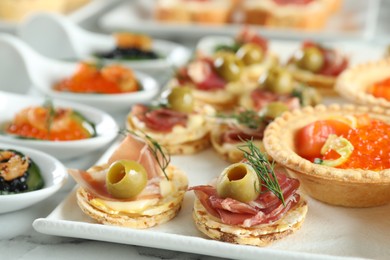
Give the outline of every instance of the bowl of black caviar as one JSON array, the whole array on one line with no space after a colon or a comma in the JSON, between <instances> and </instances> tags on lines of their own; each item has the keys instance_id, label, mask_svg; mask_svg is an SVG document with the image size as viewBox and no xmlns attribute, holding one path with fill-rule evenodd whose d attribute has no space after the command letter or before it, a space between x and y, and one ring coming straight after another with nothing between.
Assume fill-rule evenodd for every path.
<instances>
[{"instance_id":1,"label":"bowl of black caviar","mask_svg":"<svg viewBox=\"0 0 390 260\"><path fill-rule=\"evenodd\" d=\"M49 197L59 190L65 183L67 179L67 171L63 164L55 158L45 153L25 147L4 144L0 143L0 214L19 210L33 205Z\"/></svg>"}]
</instances>

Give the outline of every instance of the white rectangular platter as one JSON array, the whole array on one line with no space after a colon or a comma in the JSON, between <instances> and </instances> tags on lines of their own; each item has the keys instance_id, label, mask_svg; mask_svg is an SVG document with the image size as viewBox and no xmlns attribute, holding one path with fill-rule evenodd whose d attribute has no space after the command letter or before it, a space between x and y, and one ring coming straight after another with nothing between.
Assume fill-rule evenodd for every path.
<instances>
[{"instance_id":1,"label":"white rectangular platter","mask_svg":"<svg viewBox=\"0 0 390 260\"><path fill-rule=\"evenodd\" d=\"M390 254L389 242L390 238L390 205L380 207L361 209L355 209L330 206L312 199L308 198L309 210L302 228L295 233L265 248L236 245L207 239L195 228L192 219L193 192L188 192L185 197L182 208L177 217L165 224L146 230L137 230L98 224L82 213L76 203L75 190L47 217L35 220L33 226L39 232L52 235L80 238L165 249L236 259L322 259L359 258L386 259ZM211 179L219 174L228 164L220 158L213 150L209 149L196 155L188 156L172 156L172 164L177 166L187 173L190 186L208 183ZM118 144L114 144L99 161L104 162Z\"/></svg>"},{"instance_id":2,"label":"white rectangular platter","mask_svg":"<svg viewBox=\"0 0 390 260\"><path fill-rule=\"evenodd\" d=\"M242 24L210 25L201 25L170 23L162 23L154 19L154 0L132 0L124 3L109 12L100 19L100 26L105 30L111 32L121 30L139 31L160 37L180 37L189 38L200 37L211 34L226 35L236 35L238 31L242 28ZM276 29L259 26L255 26L263 36L287 39L308 39L325 40L335 39L339 40L344 39L371 39L374 35L376 26L378 22L378 14L380 6L380 0L343 0L342 8L330 18L326 26L323 30L315 31L309 31L282 29Z\"/></svg>"}]
</instances>

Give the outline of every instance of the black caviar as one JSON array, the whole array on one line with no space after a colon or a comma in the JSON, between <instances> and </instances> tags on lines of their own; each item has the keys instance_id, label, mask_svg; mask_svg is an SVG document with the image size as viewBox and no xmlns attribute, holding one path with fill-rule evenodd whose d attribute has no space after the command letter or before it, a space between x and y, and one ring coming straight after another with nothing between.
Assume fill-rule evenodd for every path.
<instances>
[{"instance_id":1,"label":"black caviar","mask_svg":"<svg viewBox=\"0 0 390 260\"><path fill-rule=\"evenodd\" d=\"M150 51L144 50L137 48L128 48L116 47L115 49L109 52L105 53L98 53L94 55L98 57L99 58L114 59L129 60L151 60L158 59L159 57L154 51Z\"/></svg>"},{"instance_id":2,"label":"black caviar","mask_svg":"<svg viewBox=\"0 0 390 260\"><path fill-rule=\"evenodd\" d=\"M0 195L15 194L40 189L44 186L44 182L40 173L38 166L28 157L19 152L12 150L0 150Z\"/></svg>"}]
</instances>

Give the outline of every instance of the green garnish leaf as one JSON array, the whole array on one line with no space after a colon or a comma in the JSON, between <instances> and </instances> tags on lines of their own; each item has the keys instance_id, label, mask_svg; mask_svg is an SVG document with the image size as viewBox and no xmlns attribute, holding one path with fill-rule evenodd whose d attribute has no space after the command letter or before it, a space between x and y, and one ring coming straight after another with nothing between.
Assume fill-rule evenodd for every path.
<instances>
[{"instance_id":1,"label":"green garnish leaf","mask_svg":"<svg viewBox=\"0 0 390 260\"><path fill-rule=\"evenodd\" d=\"M215 52L223 51L234 52L234 53L238 51L238 50L241 46L241 44L238 44L236 43L232 45L226 45L222 44L215 47Z\"/></svg>"},{"instance_id":2,"label":"green garnish leaf","mask_svg":"<svg viewBox=\"0 0 390 260\"><path fill-rule=\"evenodd\" d=\"M323 160L319 158L315 158L313 162L315 164L322 164L323 162Z\"/></svg>"},{"instance_id":3,"label":"green garnish leaf","mask_svg":"<svg viewBox=\"0 0 390 260\"><path fill-rule=\"evenodd\" d=\"M54 120L56 113L54 106L54 105L51 99L46 99L44 105L42 106L48 109L48 116L46 120L46 126L48 134L49 138L50 137L50 133L52 124Z\"/></svg>"},{"instance_id":4,"label":"green garnish leaf","mask_svg":"<svg viewBox=\"0 0 390 260\"><path fill-rule=\"evenodd\" d=\"M261 186L263 186L273 193L276 197L282 201L283 205L285 205L284 196L277 179L276 175L274 171L274 164L269 162L266 156L259 149L253 142L252 140L247 140L245 144L238 147L238 149L244 153L244 156L247 161L247 163L253 167L259 178L262 182Z\"/></svg>"},{"instance_id":5,"label":"green garnish leaf","mask_svg":"<svg viewBox=\"0 0 390 260\"><path fill-rule=\"evenodd\" d=\"M127 134L131 134L136 136L145 138L148 142L148 144L153 156L156 160L159 166L167 180L169 180L169 178L166 172L167 166L168 168L170 161L171 163L171 158L169 153L164 146L162 146L154 139L145 133L141 132L143 136L141 136L137 133L131 130L127 129L120 131L120 134L126 135Z\"/></svg>"}]
</instances>

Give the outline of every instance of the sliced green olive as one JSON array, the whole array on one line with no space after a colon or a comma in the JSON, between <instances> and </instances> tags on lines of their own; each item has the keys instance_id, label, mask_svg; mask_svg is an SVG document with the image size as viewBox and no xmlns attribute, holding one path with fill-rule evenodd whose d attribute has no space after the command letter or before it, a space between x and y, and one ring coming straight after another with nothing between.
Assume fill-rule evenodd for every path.
<instances>
[{"instance_id":1,"label":"sliced green olive","mask_svg":"<svg viewBox=\"0 0 390 260\"><path fill-rule=\"evenodd\" d=\"M283 112L288 111L288 109L287 105L281 102L271 102L264 107L262 111L262 114L264 117L273 119L281 115Z\"/></svg>"},{"instance_id":2,"label":"sliced green olive","mask_svg":"<svg viewBox=\"0 0 390 260\"><path fill-rule=\"evenodd\" d=\"M256 63L260 63L263 59L264 57L264 53L261 47L255 44L251 43L248 43L241 46L236 53L236 56L243 61L245 65L251 65Z\"/></svg>"},{"instance_id":3,"label":"sliced green olive","mask_svg":"<svg viewBox=\"0 0 390 260\"><path fill-rule=\"evenodd\" d=\"M106 176L106 183L107 189L110 194L116 198L123 199L129 199L134 197L141 193L145 187L147 183L147 174L145 169L142 165L135 161L125 160L118 160L111 165Z\"/></svg>"},{"instance_id":4,"label":"sliced green olive","mask_svg":"<svg viewBox=\"0 0 390 260\"><path fill-rule=\"evenodd\" d=\"M192 94L192 90L188 87L177 87L172 89L167 98L168 100L168 104L170 108L176 111L187 113L189 113L193 111L194 103L194 98Z\"/></svg>"},{"instance_id":5,"label":"sliced green olive","mask_svg":"<svg viewBox=\"0 0 390 260\"><path fill-rule=\"evenodd\" d=\"M291 94L294 88L294 80L292 75L286 70L279 67L275 67L271 69L268 72L260 78L260 84L265 87L265 89L269 90L277 94Z\"/></svg>"},{"instance_id":6,"label":"sliced green olive","mask_svg":"<svg viewBox=\"0 0 390 260\"><path fill-rule=\"evenodd\" d=\"M215 54L214 63L214 67L219 76L223 78L228 81L235 81L239 80L240 77L244 66L243 62L233 53L227 52L219 52Z\"/></svg>"},{"instance_id":7,"label":"sliced green olive","mask_svg":"<svg viewBox=\"0 0 390 260\"><path fill-rule=\"evenodd\" d=\"M255 199L259 196L261 189L260 180L257 175L253 167L245 163L237 163L231 165L225 169L219 177L217 183L217 193L219 197L226 198L231 198L243 202L247 202L251 201Z\"/></svg>"},{"instance_id":8,"label":"sliced green olive","mask_svg":"<svg viewBox=\"0 0 390 260\"><path fill-rule=\"evenodd\" d=\"M323 67L324 63L324 58L323 54L319 48L315 47L306 47L308 48L304 48L297 60L297 65L301 68L305 70L308 70L315 73L320 71Z\"/></svg>"}]
</instances>

